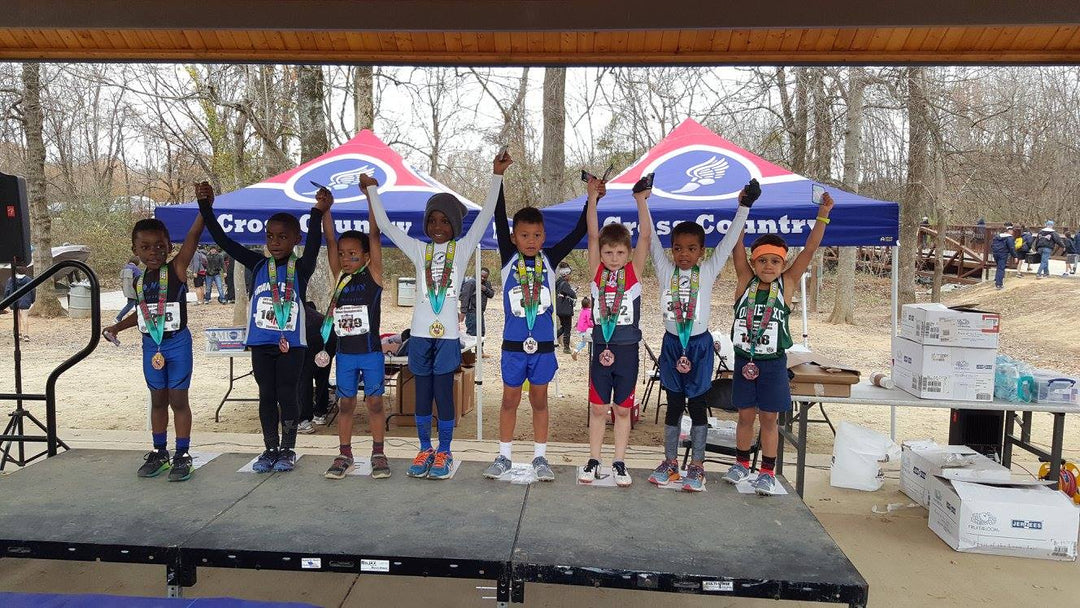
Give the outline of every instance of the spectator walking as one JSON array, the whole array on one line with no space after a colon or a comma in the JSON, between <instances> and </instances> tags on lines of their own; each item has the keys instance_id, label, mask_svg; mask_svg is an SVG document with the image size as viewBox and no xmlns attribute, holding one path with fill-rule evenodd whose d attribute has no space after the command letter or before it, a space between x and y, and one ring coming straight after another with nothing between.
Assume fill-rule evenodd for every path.
<instances>
[{"instance_id":1,"label":"spectator walking","mask_svg":"<svg viewBox=\"0 0 1080 608\"><path fill-rule=\"evenodd\" d=\"M1003 289L1003 285L1007 264L1012 257L1016 257L1015 238L1010 230L1008 225L998 234L994 237L991 243L991 252L994 258L996 266L995 279L995 287L999 290Z\"/></svg>"},{"instance_id":2,"label":"spectator walking","mask_svg":"<svg viewBox=\"0 0 1080 608\"><path fill-rule=\"evenodd\" d=\"M1044 227L1035 238L1035 249L1039 255L1039 266L1036 275L1036 279L1049 275L1049 261L1054 248L1063 245L1063 239L1055 232L1053 220L1047 220Z\"/></svg>"},{"instance_id":3,"label":"spectator walking","mask_svg":"<svg viewBox=\"0 0 1080 608\"><path fill-rule=\"evenodd\" d=\"M218 294L218 301L222 304L226 303L225 293L222 278L225 268L225 264L224 255L218 251L217 247L211 247L207 256L206 279L204 303L209 304L213 293L213 288L216 286Z\"/></svg>"},{"instance_id":4,"label":"spectator walking","mask_svg":"<svg viewBox=\"0 0 1080 608\"><path fill-rule=\"evenodd\" d=\"M572 354L569 346L571 333L573 329L573 319L577 295L570 281L572 270L567 262L561 262L558 267L556 286L556 312L559 322L558 332L556 336L556 344L562 344L563 353Z\"/></svg>"},{"instance_id":5,"label":"spectator walking","mask_svg":"<svg viewBox=\"0 0 1080 608\"><path fill-rule=\"evenodd\" d=\"M465 324L467 334L476 337L478 328L478 317L476 307L476 282L475 277L467 277L462 284L459 300L461 317ZM490 273L487 267L481 269L481 308L479 318L479 335L486 335L484 317L488 300L494 296L494 291L489 279Z\"/></svg>"},{"instance_id":6,"label":"spectator walking","mask_svg":"<svg viewBox=\"0 0 1080 608\"><path fill-rule=\"evenodd\" d=\"M200 250L196 250L189 265L188 270L192 276L196 294L195 304L197 305L203 302L205 290L205 284L207 273L208 257Z\"/></svg>"},{"instance_id":7,"label":"spectator walking","mask_svg":"<svg viewBox=\"0 0 1080 608\"><path fill-rule=\"evenodd\" d=\"M131 256L120 272L120 279L122 292L127 301L125 305L115 317L115 322L119 323L121 319L129 313L137 304L137 295L135 287L135 281L140 278L142 273L138 265L139 259L135 256Z\"/></svg>"}]
</instances>

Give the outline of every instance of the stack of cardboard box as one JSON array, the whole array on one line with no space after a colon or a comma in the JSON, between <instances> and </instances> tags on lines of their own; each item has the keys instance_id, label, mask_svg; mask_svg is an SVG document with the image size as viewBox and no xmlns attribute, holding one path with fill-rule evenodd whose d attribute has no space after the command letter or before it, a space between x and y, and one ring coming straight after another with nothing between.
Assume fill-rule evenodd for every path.
<instances>
[{"instance_id":1,"label":"stack of cardboard box","mask_svg":"<svg viewBox=\"0 0 1080 608\"><path fill-rule=\"evenodd\" d=\"M892 378L896 386L918 397L962 401L993 401L995 361L997 354L1000 320L1000 314L961 307L950 308L940 304L909 304L902 307L899 337L894 337L892 346L893 356Z\"/></svg>"},{"instance_id":2,"label":"stack of cardboard box","mask_svg":"<svg viewBox=\"0 0 1080 608\"><path fill-rule=\"evenodd\" d=\"M455 424L463 416L473 411L475 404L475 353L467 351L462 354L462 366L454 372L453 387L453 393L455 408ZM393 421L400 426L415 426L414 416L416 403L415 394L415 377L406 365L398 374L396 385L397 389L393 398L393 412L404 415L393 416Z\"/></svg>"}]
</instances>

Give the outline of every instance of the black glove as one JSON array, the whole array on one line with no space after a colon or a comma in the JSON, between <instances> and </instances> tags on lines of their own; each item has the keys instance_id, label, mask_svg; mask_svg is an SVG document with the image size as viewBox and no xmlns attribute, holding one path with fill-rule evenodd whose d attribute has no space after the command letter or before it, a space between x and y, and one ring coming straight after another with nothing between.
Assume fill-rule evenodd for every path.
<instances>
[{"instance_id":1,"label":"black glove","mask_svg":"<svg viewBox=\"0 0 1080 608\"><path fill-rule=\"evenodd\" d=\"M751 179L750 181L744 189L739 199L739 205L750 208L753 204L761 195L761 188L759 182L755 179Z\"/></svg>"},{"instance_id":2,"label":"black glove","mask_svg":"<svg viewBox=\"0 0 1080 608\"><path fill-rule=\"evenodd\" d=\"M644 176L636 182L631 191L636 194L645 190L651 190L653 186L654 173L650 173Z\"/></svg>"}]
</instances>

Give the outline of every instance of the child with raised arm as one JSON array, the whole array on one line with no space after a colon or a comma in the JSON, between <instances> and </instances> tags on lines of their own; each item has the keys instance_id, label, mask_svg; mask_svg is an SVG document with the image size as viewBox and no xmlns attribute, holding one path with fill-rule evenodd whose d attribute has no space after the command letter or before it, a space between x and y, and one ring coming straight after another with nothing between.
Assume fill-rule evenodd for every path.
<instances>
[{"instance_id":1,"label":"child with raised arm","mask_svg":"<svg viewBox=\"0 0 1080 608\"><path fill-rule=\"evenodd\" d=\"M793 345L789 325L789 304L801 276L806 270L822 239L834 203L830 195L825 193L814 225L801 252L785 270L787 243L778 235L766 234L757 238L750 247L750 261L741 250L733 256L737 279L735 311L732 329L732 340L735 352L735 364L732 401L739 412L736 434L736 461L722 478L726 481L735 484L749 477L749 450L752 441L755 416L759 419L762 466L754 485L756 493L763 496L772 494L776 484L774 471L779 439L777 424L778 414L790 410L791 398L785 350Z\"/></svg>"},{"instance_id":2,"label":"child with raised arm","mask_svg":"<svg viewBox=\"0 0 1080 608\"><path fill-rule=\"evenodd\" d=\"M686 221L676 224L671 233L671 261L665 254L656 231L652 233L652 259L661 291L661 309L665 328L658 365L661 383L668 393L664 433L665 458L649 477L650 482L659 485L681 482L683 490L701 492L705 486L704 461L708 427L705 396L711 385L714 363L713 340L708 328L711 311L711 295L714 283L740 236L751 206L761 193L757 180L751 180L739 195L739 206L731 225L719 245L705 262L700 263L705 251L705 231L698 223ZM692 457L684 479L680 478L677 452L684 408L688 409L691 420L690 434Z\"/></svg>"},{"instance_id":3,"label":"child with raised arm","mask_svg":"<svg viewBox=\"0 0 1080 608\"><path fill-rule=\"evenodd\" d=\"M379 228L373 219L369 201L369 235L353 230L346 231L335 240L331 212L323 215L323 230L326 236L329 264L334 275L338 277L321 329L324 343L330 338L331 330L337 335L337 371L336 376L339 411L338 419L339 454L324 475L331 479L342 479L354 465L351 442L353 421L359 382L362 378L373 443L371 458L372 477L378 479L390 477L391 473L384 451L385 417L383 406L385 363L380 337L381 301L383 286L383 268ZM362 173L359 178L362 192L378 187L376 180ZM315 360L316 365L327 367L331 359L327 353L318 353Z\"/></svg>"},{"instance_id":4,"label":"child with raised arm","mask_svg":"<svg viewBox=\"0 0 1080 608\"><path fill-rule=\"evenodd\" d=\"M462 222L466 209L456 197L449 193L436 193L427 202L424 217L424 231L430 242L415 239L390 221L374 186L367 187L366 192L372 212L379 227L413 263L418 280L417 289L418 297L412 318L408 357L410 370L415 376L416 411L415 416L420 450L406 474L411 477L447 480L453 472L451 445L455 421L455 406L453 400L453 377L461 362L458 322L458 291L470 258L490 224L501 188L503 171L513 162L507 153L495 158L489 191L483 207L467 233L462 236ZM430 442L433 401L438 414L438 449L434 450Z\"/></svg>"},{"instance_id":5,"label":"child with raised arm","mask_svg":"<svg viewBox=\"0 0 1080 608\"><path fill-rule=\"evenodd\" d=\"M555 352L556 340L553 305L556 282L555 269L586 234L586 210L584 206L576 226L553 246L543 247L546 237L543 214L536 207L524 207L514 214L512 232L507 218L504 194L500 189L495 220L502 267L503 300L505 317L501 364L503 391L500 413L499 438L499 455L484 472L484 477L496 479L511 469L512 440L524 382L529 381L529 399L533 413L534 447L532 466L539 481L554 481L554 474L546 458L549 419L548 404L548 387L558 368Z\"/></svg>"},{"instance_id":6,"label":"child with raised arm","mask_svg":"<svg viewBox=\"0 0 1080 608\"><path fill-rule=\"evenodd\" d=\"M639 232L637 245L632 248L630 231L622 223L611 223L600 229L596 207L603 183L594 177L589 178L587 199L588 265L596 271L590 286L595 324L593 335L594 350L590 363L589 419L590 458L579 473L578 480L584 484L600 478L600 461L608 411L614 409L614 458L612 470L617 485L625 488L633 482L624 463L631 427L630 413L633 406L639 361L641 287L637 276L647 262L652 229L646 202L651 192L651 183L646 177L639 180L632 189L639 215Z\"/></svg>"},{"instance_id":7,"label":"child with raised arm","mask_svg":"<svg viewBox=\"0 0 1080 608\"><path fill-rule=\"evenodd\" d=\"M153 450L147 453L137 473L139 477L154 477L169 469L168 481L184 481L191 477L193 469L189 452L192 421L188 392L193 368L192 338L187 325L186 286L186 270L197 247L204 223L200 215L193 222L178 253L167 261L171 246L168 230L160 220L151 218L137 221L131 232L132 251L145 266L143 276L133 276L131 286L136 296L136 311L103 331L103 336L117 343L116 335L124 329L137 326L142 335L144 377L151 394L151 425ZM173 414L176 437L174 454L171 460L167 448L167 437L170 408Z\"/></svg>"},{"instance_id":8,"label":"child with raised arm","mask_svg":"<svg viewBox=\"0 0 1080 608\"><path fill-rule=\"evenodd\" d=\"M325 189L316 194L316 205L312 208L302 257L297 257L293 250L301 241L301 227L297 218L289 213L275 213L265 222L267 256L246 248L229 237L218 223L213 211L214 194L208 184L200 187L199 208L207 228L217 244L230 256L252 272L246 345L251 352L252 366L259 393L259 415L265 449L253 465L254 471L260 473L272 471L285 472L293 470L296 461L295 446L298 418L298 384L307 346L304 306L308 281L315 267L322 239L322 215L331 208L332 198Z\"/></svg>"}]
</instances>

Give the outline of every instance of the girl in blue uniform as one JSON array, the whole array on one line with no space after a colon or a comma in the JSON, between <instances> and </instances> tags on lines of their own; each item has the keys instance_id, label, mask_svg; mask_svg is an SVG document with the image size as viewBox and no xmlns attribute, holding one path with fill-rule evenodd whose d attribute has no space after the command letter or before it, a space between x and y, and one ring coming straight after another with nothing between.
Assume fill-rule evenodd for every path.
<instances>
[{"instance_id":1,"label":"girl in blue uniform","mask_svg":"<svg viewBox=\"0 0 1080 608\"><path fill-rule=\"evenodd\" d=\"M322 239L322 214L329 209L333 199L327 190L321 188L316 195L316 206L312 208L302 257L298 258L292 251L301 241L301 227L295 216L285 213L274 214L266 222L266 246L269 258L250 250L230 238L219 225L213 212L213 190L204 183L200 188L200 212L214 241L232 258L252 271L253 277L250 299L246 345L251 352L253 372L259 388L259 414L265 449L253 465L255 472L292 471L296 462L295 445L298 417L297 401L299 373L303 365L307 345L304 308L307 284L315 267Z\"/></svg>"}]
</instances>

